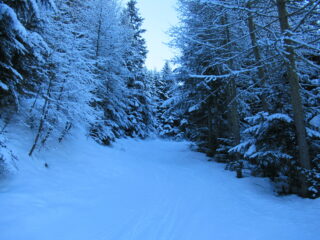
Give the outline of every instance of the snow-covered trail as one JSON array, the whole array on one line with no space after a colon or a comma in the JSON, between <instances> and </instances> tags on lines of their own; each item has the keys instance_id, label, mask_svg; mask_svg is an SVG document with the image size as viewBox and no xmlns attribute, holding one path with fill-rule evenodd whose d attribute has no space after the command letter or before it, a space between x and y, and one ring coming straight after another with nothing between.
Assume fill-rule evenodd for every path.
<instances>
[{"instance_id":1,"label":"snow-covered trail","mask_svg":"<svg viewBox=\"0 0 320 240\"><path fill-rule=\"evenodd\" d=\"M39 160L25 160L25 163L20 163L21 172L17 176L2 183L0 187L0 240L211 240L238 239L254 240L267 239L296 240L318 239L320 235L319 215L320 211L320 201L301 199L295 196L285 197L277 197L272 194L271 188L266 180L249 178L237 180L232 172L223 171L223 165L207 162L207 158L202 154L190 151L187 143L181 143L158 140L137 141L133 140L121 140L111 148L99 146L89 140L77 140L60 148L52 160L53 151L43 154L40 159L49 163L49 169L43 168Z\"/></svg>"}]
</instances>

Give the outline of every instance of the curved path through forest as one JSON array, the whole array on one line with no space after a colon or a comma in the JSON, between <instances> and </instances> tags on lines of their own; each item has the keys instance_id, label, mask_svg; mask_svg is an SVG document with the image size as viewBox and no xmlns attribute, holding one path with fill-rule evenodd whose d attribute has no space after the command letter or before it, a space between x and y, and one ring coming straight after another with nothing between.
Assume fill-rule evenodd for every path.
<instances>
[{"instance_id":1,"label":"curved path through forest","mask_svg":"<svg viewBox=\"0 0 320 240\"><path fill-rule=\"evenodd\" d=\"M101 147L89 140L79 140L65 146L52 156L52 151L43 155L41 159L49 163L48 169L39 166L39 160L32 168L29 163L20 163L21 172L16 176L3 182L0 187L0 240L225 240L255 240L264 239L295 240L320 239L320 225L319 221L320 205L319 200L301 199L295 196L283 197L275 196L267 180L256 178L235 179L235 173L226 171L222 164L208 162L204 154L189 151L188 143L157 140L138 141L132 140L121 140L112 147Z\"/></svg>"}]
</instances>

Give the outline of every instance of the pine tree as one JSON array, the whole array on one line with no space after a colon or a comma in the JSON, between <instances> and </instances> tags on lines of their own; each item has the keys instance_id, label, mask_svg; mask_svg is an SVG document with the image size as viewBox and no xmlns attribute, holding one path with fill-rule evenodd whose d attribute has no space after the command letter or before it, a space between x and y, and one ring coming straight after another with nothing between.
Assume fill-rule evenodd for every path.
<instances>
[{"instance_id":1,"label":"pine tree","mask_svg":"<svg viewBox=\"0 0 320 240\"><path fill-rule=\"evenodd\" d=\"M127 41L129 44L124 56L125 65L128 71L127 89L128 87L127 95L129 102L127 113L129 117L130 124L127 130L127 135L131 136L146 137L148 132L153 128L153 119L151 114L152 110L149 108L151 99L148 90L150 83L146 82L144 66L147 52L145 40L142 35L146 30L142 28L143 18L140 16L138 8L136 7L137 1L131 0L127 3L127 6L123 13L122 19L123 23L127 30Z\"/></svg>"},{"instance_id":2,"label":"pine tree","mask_svg":"<svg viewBox=\"0 0 320 240\"><path fill-rule=\"evenodd\" d=\"M216 160L227 162L227 168L237 171L237 176L242 177L241 169L254 167L254 171L271 178L275 182L287 185L286 191L297 193L303 196L316 196L319 192L319 180L316 176L319 171L319 157L316 153L319 148L319 128L307 124L319 115L319 107L313 104L319 103L317 83L319 47L319 24L316 19L319 14L318 1L261 1L181 0L179 8L181 15L181 25L173 29L174 44L182 53L178 62L181 66L179 70L182 91L177 92L173 100L185 114L188 137L197 142L200 149L214 156ZM297 143L300 147L287 143L288 139ZM278 16L277 22L273 16ZM268 139L274 139L271 143Z\"/></svg>"},{"instance_id":3,"label":"pine tree","mask_svg":"<svg viewBox=\"0 0 320 240\"><path fill-rule=\"evenodd\" d=\"M42 34L47 42L49 55L44 63L43 67L48 73L48 77L38 84L38 92L30 111L28 111L28 119L27 123L32 127L37 129L35 139L29 154L32 155L35 149L48 145L47 141L62 141L65 137L72 127L77 128L87 128L93 121L96 113L90 105L93 97L92 93L96 85L93 65L94 65L92 46L91 33L85 23L87 15L86 7L86 3L74 0L75 1L56 1L58 11L50 12L49 16L45 20L46 26L41 28Z\"/></svg>"},{"instance_id":4,"label":"pine tree","mask_svg":"<svg viewBox=\"0 0 320 240\"><path fill-rule=\"evenodd\" d=\"M180 72L184 87L188 89L184 94L186 95L185 103L190 125L188 134L191 139L198 141L200 148L204 151L211 155L215 152L219 145L218 138L229 138L233 145L239 143L239 121L237 105L237 88L233 72L238 64L231 56L232 52L239 46L231 38L233 33L231 28L234 24L234 20L230 19L231 23L227 24L229 21L228 11L224 11L223 7L214 5L212 2L194 1L180 1L180 9L182 17L182 25L172 31L175 38L174 45L181 49L182 55L179 61L181 65ZM233 59L228 61L223 59Z\"/></svg>"},{"instance_id":5,"label":"pine tree","mask_svg":"<svg viewBox=\"0 0 320 240\"><path fill-rule=\"evenodd\" d=\"M117 138L125 136L125 129L127 129L129 125L129 120L126 111L127 104L128 102L126 98L126 76L128 71L124 65L124 54L127 48L126 35L126 29L121 23L117 3L111 2L104 4L100 1L98 4L99 19L97 23L96 30L96 77L99 83L94 92L96 97L92 104L98 110L102 112L101 116L98 116L91 129L91 134L99 143L108 144Z\"/></svg>"},{"instance_id":6,"label":"pine tree","mask_svg":"<svg viewBox=\"0 0 320 240\"><path fill-rule=\"evenodd\" d=\"M179 122L177 116L175 116L174 112L169 111L169 107L166 102L173 97L173 93L175 86L175 77L170 66L167 60L164 65L162 70L157 78L155 83L156 87L156 116L158 121L157 128L159 136L164 137L175 137L178 135L179 129L178 130Z\"/></svg>"},{"instance_id":7,"label":"pine tree","mask_svg":"<svg viewBox=\"0 0 320 240\"><path fill-rule=\"evenodd\" d=\"M6 147L6 128L11 121L10 120L18 113L25 113L25 99L31 100L37 93L36 87L43 79L47 78L47 73L45 69L42 69L44 60L48 51L46 43L42 37L37 31L40 24L40 13L44 10L43 6L48 7L55 7L52 1L42 0L44 1L0 1L0 94L0 163L0 173L11 166L14 166L14 162L16 158L12 152Z\"/></svg>"},{"instance_id":8,"label":"pine tree","mask_svg":"<svg viewBox=\"0 0 320 240\"><path fill-rule=\"evenodd\" d=\"M0 2L0 20L0 30L1 34L0 39L0 91L1 95L0 104L0 108L6 107L1 117L6 119L20 108L20 96L30 91L34 91L33 87L35 83L35 78L31 80L26 78L37 75L37 65L39 65L45 51L46 45L40 35L30 29L27 29L23 24L23 22L32 22L28 18L32 15L38 16L39 12L39 7L37 2L32 1L32 5L29 1L19 4L14 1L5 1L5 3Z\"/></svg>"}]
</instances>

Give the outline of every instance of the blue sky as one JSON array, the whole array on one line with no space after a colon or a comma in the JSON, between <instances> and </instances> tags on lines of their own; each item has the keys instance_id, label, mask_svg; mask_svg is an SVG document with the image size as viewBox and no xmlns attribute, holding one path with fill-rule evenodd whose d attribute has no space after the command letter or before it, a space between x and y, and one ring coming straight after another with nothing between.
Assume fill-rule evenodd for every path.
<instances>
[{"instance_id":1,"label":"blue sky","mask_svg":"<svg viewBox=\"0 0 320 240\"><path fill-rule=\"evenodd\" d=\"M172 49L165 45L170 39L166 32L173 25L177 24L177 14L175 8L176 4L176 0L137 0L140 13L144 19L144 27L147 31L145 34L148 50L149 51L148 56L146 63L147 68L161 70L162 67L165 60L172 58L174 54Z\"/></svg>"}]
</instances>

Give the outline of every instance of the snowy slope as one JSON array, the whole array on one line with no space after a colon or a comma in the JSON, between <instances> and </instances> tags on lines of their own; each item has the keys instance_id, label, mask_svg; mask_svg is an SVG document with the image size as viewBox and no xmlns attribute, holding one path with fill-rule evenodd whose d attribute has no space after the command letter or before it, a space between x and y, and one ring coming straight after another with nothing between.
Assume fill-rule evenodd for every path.
<instances>
[{"instance_id":1,"label":"snowy slope","mask_svg":"<svg viewBox=\"0 0 320 240\"><path fill-rule=\"evenodd\" d=\"M320 201L303 199L294 196L284 197L277 197L272 194L272 189L266 180L248 178L239 180L234 177L234 173L223 171L223 165L207 162L204 155L188 150L188 144L158 140L139 141L131 140L121 140L110 148L100 146L90 140L79 136L57 148L38 155L36 159L29 159L23 155L27 146L15 145L20 151L19 173L14 177L1 183L0 190L0 240L212 240L237 239L256 240L265 239L298 240L319 239L320 233L319 221ZM49 169L43 167L44 161L48 162Z\"/></svg>"}]
</instances>

